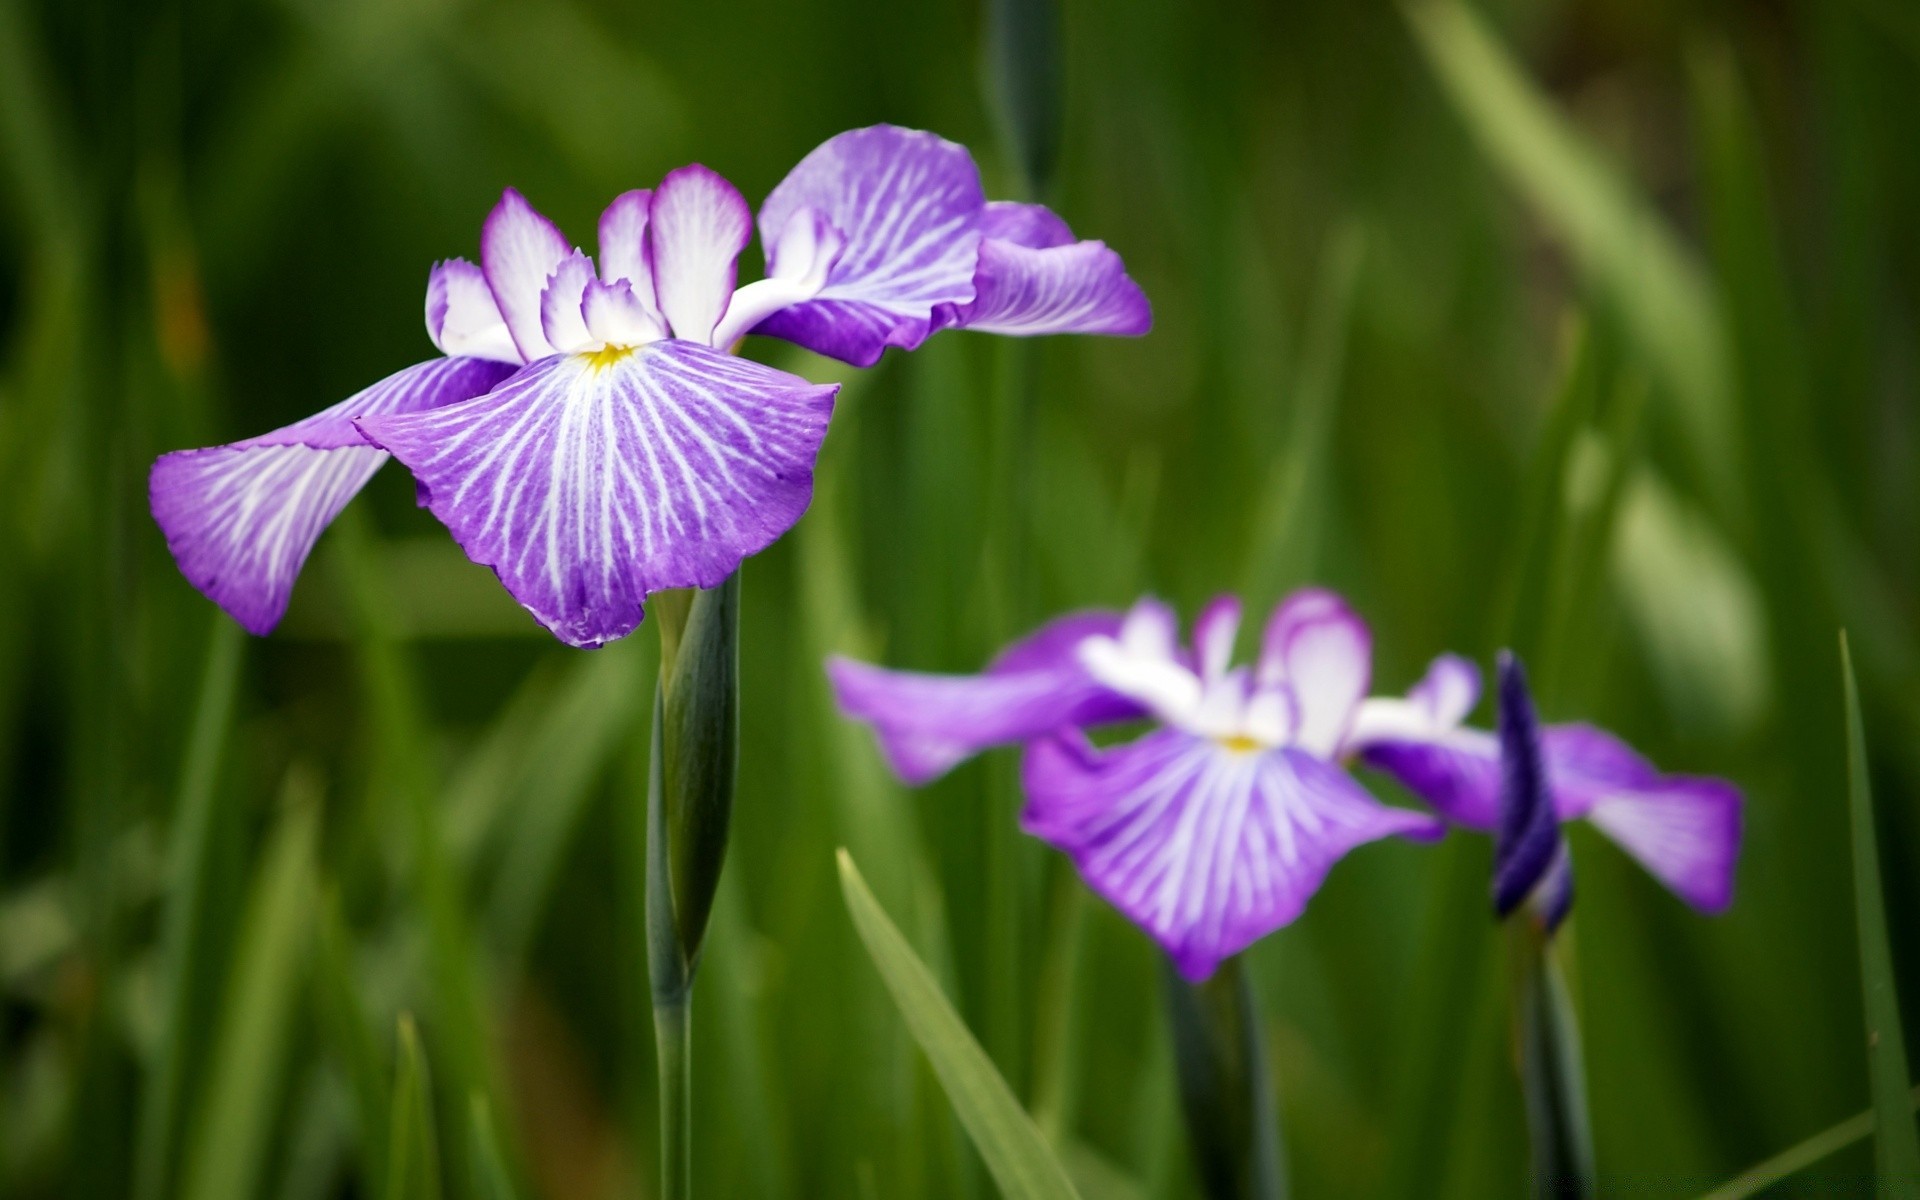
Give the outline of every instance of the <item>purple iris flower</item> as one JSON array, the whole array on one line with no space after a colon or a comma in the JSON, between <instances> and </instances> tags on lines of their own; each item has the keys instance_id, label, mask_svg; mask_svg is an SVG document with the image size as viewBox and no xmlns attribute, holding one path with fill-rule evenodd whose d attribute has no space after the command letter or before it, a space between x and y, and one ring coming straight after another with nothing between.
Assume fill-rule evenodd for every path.
<instances>
[{"instance_id":1,"label":"purple iris flower","mask_svg":"<svg viewBox=\"0 0 1920 1200\"><path fill-rule=\"evenodd\" d=\"M1445 825L1428 815L1379 804L1339 764L1369 684L1371 643L1366 625L1332 592L1305 589L1287 598L1271 615L1253 668L1231 666L1241 609L1231 596L1214 601L1195 622L1191 651L1179 646L1177 618L1162 603L1143 599L1127 613L1081 613L1057 620L1006 651L978 676L945 676L897 672L839 658L827 666L841 709L874 727L883 752L903 780L923 783L992 744L1025 742L1023 828L1069 855L1088 885L1156 939L1188 980L1203 980L1226 958L1297 917L1337 859L1357 846L1389 835L1437 838ZM1103 748L1086 739L1086 727L1145 718L1158 726L1135 740Z\"/></svg>"},{"instance_id":2,"label":"purple iris flower","mask_svg":"<svg viewBox=\"0 0 1920 1200\"><path fill-rule=\"evenodd\" d=\"M1503 658L1499 735L1462 726L1478 699L1482 679L1476 666L1462 657L1443 655L1405 698L1370 698L1361 705L1348 744L1364 762L1391 775L1449 819L1467 827L1500 833L1495 904L1504 911L1533 893L1550 925L1570 897L1571 882L1557 825L1585 817L1685 901L1705 912L1721 912L1731 904L1741 832L1740 790L1720 779L1664 775L1615 736L1587 724L1538 725L1519 664ZM1503 806L1503 770L1508 798Z\"/></svg>"},{"instance_id":3,"label":"purple iris flower","mask_svg":"<svg viewBox=\"0 0 1920 1200\"><path fill-rule=\"evenodd\" d=\"M592 647L632 632L647 594L661 589L715 586L795 523L811 500L812 470L837 390L729 354L747 332L776 336L857 365L872 365L889 345L911 350L939 329L968 327L1012 336L1060 333L1144 334L1150 307L1115 253L1097 241L1077 241L1060 217L1039 206L987 202L967 150L929 133L879 126L840 134L810 153L770 194L757 216L767 275L737 288L735 261L754 233L754 213L728 181L698 164L670 172L656 189L623 193L599 219L597 263L510 189L483 226L479 266L456 258L433 268L426 298L427 331L443 356L408 368L308 419L241 443L163 455L150 476L151 507L185 576L249 630L262 635L278 624L314 540L391 454L415 474L420 499L540 622L569 644Z\"/></svg>"}]
</instances>

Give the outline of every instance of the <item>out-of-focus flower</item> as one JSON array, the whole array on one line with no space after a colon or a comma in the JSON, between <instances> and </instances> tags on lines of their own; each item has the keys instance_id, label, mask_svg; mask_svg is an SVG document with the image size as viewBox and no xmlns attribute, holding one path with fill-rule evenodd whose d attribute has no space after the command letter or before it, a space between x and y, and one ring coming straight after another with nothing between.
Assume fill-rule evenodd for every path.
<instances>
[{"instance_id":1,"label":"out-of-focus flower","mask_svg":"<svg viewBox=\"0 0 1920 1200\"><path fill-rule=\"evenodd\" d=\"M729 354L747 332L777 336L858 365L872 365L889 345L912 349L938 329L963 327L1004 334L1145 333L1149 306L1111 249L1079 240L1046 208L986 202L969 152L932 134L882 125L838 135L808 155L770 195L758 215L767 278L736 288L736 259L751 238L755 216L733 185L699 164L672 171L656 189L620 195L600 218L597 265L511 189L485 222L479 266L455 259L434 268L427 293L427 331L446 357L408 368L307 420L244 442L162 456L149 479L152 509L185 576L254 633L267 633L283 615L297 574L320 532L392 453L416 475L421 500L541 623L569 644L593 647L632 631L651 591L716 585L794 524L811 500L812 470L837 391Z\"/></svg>"},{"instance_id":2,"label":"out-of-focus flower","mask_svg":"<svg viewBox=\"0 0 1920 1200\"><path fill-rule=\"evenodd\" d=\"M1509 909L1547 880L1543 914L1557 921L1567 899L1553 900L1553 889L1570 887L1570 876L1558 884L1547 878L1554 854L1564 862L1564 848L1542 857L1547 827L1532 817L1507 831L1501 805L1503 761L1510 788L1544 788L1555 824L1585 817L1690 905L1707 912L1721 912L1731 903L1741 832L1742 795L1733 785L1718 779L1663 774L1616 737L1585 723L1537 727L1522 670L1503 659L1500 736L1462 725L1478 700L1481 674L1471 662L1449 654L1438 659L1405 698L1372 698L1361 704L1347 745L1367 764L1388 773L1452 821L1474 829L1501 830L1503 873L1513 881L1496 886L1498 904ZM1560 846L1556 827L1550 844Z\"/></svg>"},{"instance_id":3,"label":"out-of-focus flower","mask_svg":"<svg viewBox=\"0 0 1920 1200\"><path fill-rule=\"evenodd\" d=\"M1338 758L1369 683L1371 641L1366 627L1336 595L1305 589L1280 604L1267 624L1258 661L1251 669L1230 665L1241 613L1237 599L1217 599L1195 622L1191 651L1179 646L1177 619L1162 603L1144 599L1128 613L1084 613L1060 619L1012 647L977 677L901 673L837 658L828 667L842 711L873 725L888 760L905 780L922 783L991 744L1024 742L1025 829L1067 853L1089 885L1156 939L1188 980L1204 980L1221 961L1298 916L1336 860L1358 845L1392 834L1438 837L1444 825L1430 816L1377 803L1341 766ZM1158 727L1131 742L1098 748L1081 732L1088 726L1143 718Z\"/></svg>"}]
</instances>

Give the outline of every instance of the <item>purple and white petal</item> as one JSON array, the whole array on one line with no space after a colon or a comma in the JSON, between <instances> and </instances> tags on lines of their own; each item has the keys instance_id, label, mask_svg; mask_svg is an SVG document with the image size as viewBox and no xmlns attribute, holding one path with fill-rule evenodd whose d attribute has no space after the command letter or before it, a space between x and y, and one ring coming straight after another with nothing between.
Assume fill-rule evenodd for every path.
<instances>
[{"instance_id":1,"label":"purple and white petal","mask_svg":"<svg viewBox=\"0 0 1920 1200\"><path fill-rule=\"evenodd\" d=\"M1242 606L1238 597L1229 594L1215 597L1195 620L1193 635L1194 652L1203 678L1209 680L1224 676L1231 664L1242 613Z\"/></svg>"},{"instance_id":2,"label":"purple and white petal","mask_svg":"<svg viewBox=\"0 0 1920 1200\"><path fill-rule=\"evenodd\" d=\"M632 285L635 296L647 307L657 311L653 281L646 254L645 239L653 193L643 188L621 193L603 212L598 224L599 263L602 276L609 284L624 280Z\"/></svg>"},{"instance_id":3,"label":"purple and white petal","mask_svg":"<svg viewBox=\"0 0 1920 1200\"><path fill-rule=\"evenodd\" d=\"M813 467L837 390L688 342L669 339L633 351L557 356L534 363L484 397L466 405L424 413L364 418L356 424L369 440L400 458L418 480L423 500L473 560L493 568L514 597L564 642L592 647L628 634L640 621L645 594L667 587L714 586L797 522L811 498Z\"/></svg>"},{"instance_id":4,"label":"purple and white petal","mask_svg":"<svg viewBox=\"0 0 1920 1200\"><path fill-rule=\"evenodd\" d=\"M1065 220L1044 205L1002 201L987 202L983 212L981 230L983 238L999 240L1035 250L1071 245L1077 240Z\"/></svg>"},{"instance_id":5,"label":"purple and white petal","mask_svg":"<svg viewBox=\"0 0 1920 1200\"><path fill-rule=\"evenodd\" d=\"M586 284L581 305L582 316L591 338L608 346L633 347L664 338L668 334L656 315L649 311L625 279L610 283L594 280Z\"/></svg>"},{"instance_id":6,"label":"purple and white petal","mask_svg":"<svg viewBox=\"0 0 1920 1200\"><path fill-rule=\"evenodd\" d=\"M560 353L574 353L591 347L595 341L587 326L582 309L587 287L596 281L593 264L582 252L575 250L556 269L542 293L541 302L542 330L548 342Z\"/></svg>"},{"instance_id":7,"label":"purple and white petal","mask_svg":"<svg viewBox=\"0 0 1920 1200\"><path fill-rule=\"evenodd\" d=\"M1372 740L1360 747L1361 760L1368 766L1387 773L1453 823L1480 830L1491 830L1497 825L1500 763L1498 742L1493 734L1479 729L1460 728L1429 736Z\"/></svg>"},{"instance_id":8,"label":"purple and white petal","mask_svg":"<svg viewBox=\"0 0 1920 1200\"><path fill-rule=\"evenodd\" d=\"M1030 744L1022 769L1028 801L1022 826L1068 854L1089 886L1160 942L1189 981L1207 978L1221 960L1298 917L1336 860L1358 845L1392 834L1437 837L1444 827L1428 816L1379 804L1336 766L1294 749L1245 754L1170 728L1112 750L1098 751L1077 736L1049 737Z\"/></svg>"},{"instance_id":9,"label":"purple and white petal","mask_svg":"<svg viewBox=\"0 0 1920 1200\"><path fill-rule=\"evenodd\" d=\"M437 264L431 272L426 302L426 320L430 339L448 357L477 357L518 365L523 362L480 267L457 257Z\"/></svg>"},{"instance_id":10,"label":"purple and white petal","mask_svg":"<svg viewBox=\"0 0 1920 1200\"><path fill-rule=\"evenodd\" d=\"M321 532L388 457L364 441L350 419L363 414L422 411L473 398L512 374L513 366L479 358L440 358L406 368L314 416L262 436L223 446L164 454L152 468L149 484L151 509L184 576L252 633L266 635L284 615L297 574Z\"/></svg>"},{"instance_id":11,"label":"purple and white petal","mask_svg":"<svg viewBox=\"0 0 1920 1200\"><path fill-rule=\"evenodd\" d=\"M1588 810L1586 818L1689 905L1708 913L1725 911L1732 902L1742 827L1740 791L1722 780L1671 776L1657 787L1606 794Z\"/></svg>"},{"instance_id":12,"label":"purple and white petal","mask_svg":"<svg viewBox=\"0 0 1920 1200\"><path fill-rule=\"evenodd\" d=\"M1718 779L1664 775L1619 738L1589 725L1572 724L1548 728L1543 741L1554 780L1558 810L1563 821L1585 816L1685 901L1707 912L1723 911L1731 901L1741 833L1742 798L1738 789Z\"/></svg>"},{"instance_id":13,"label":"purple and white petal","mask_svg":"<svg viewBox=\"0 0 1920 1200\"><path fill-rule=\"evenodd\" d=\"M482 233L482 265L488 283L504 321L524 360L530 362L554 352L541 327L541 297L551 276L573 249L553 223L536 211L516 189L508 188L485 221Z\"/></svg>"},{"instance_id":14,"label":"purple and white petal","mask_svg":"<svg viewBox=\"0 0 1920 1200\"><path fill-rule=\"evenodd\" d=\"M1457 655L1444 654L1435 659L1424 677L1403 697L1368 697L1360 703L1342 749L1363 752L1373 744L1391 741L1437 741L1458 728L1477 703L1480 689L1480 671L1474 663Z\"/></svg>"},{"instance_id":15,"label":"purple and white petal","mask_svg":"<svg viewBox=\"0 0 1920 1200\"><path fill-rule=\"evenodd\" d=\"M793 213L769 256L767 277L735 290L723 319L713 335L713 345L725 348L752 330L771 314L818 296L845 247L845 237L819 210L804 206Z\"/></svg>"},{"instance_id":16,"label":"purple and white petal","mask_svg":"<svg viewBox=\"0 0 1920 1200\"><path fill-rule=\"evenodd\" d=\"M1284 682L1292 691L1297 703L1300 723L1294 744L1323 757L1330 757L1340 750L1356 710L1369 688L1371 673L1371 638L1366 625L1336 593L1310 587L1291 594L1274 611L1265 632L1255 679L1262 685Z\"/></svg>"},{"instance_id":17,"label":"purple and white petal","mask_svg":"<svg viewBox=\"0 0 1920 1200\"><path fill-rule=\"evenodd\" d=\"M647 243L648 257L661 312L676 338L708 344L727 307L736 282L736 259L752 237L752 212L732 183L702 165L692 164L669 173L652 196Z\"/></svg>"},{"instance_id":18,"label":"purple and white petal","mask_svg":"<svg viewBox=\"0 0 1920 1200\"><path fill-rule=\"evenodd\" d=\"M759 214L759 229L771 263L784 261L790 221L799 209L814 208L846 241L816 298L781 310L760 322L753 332L779 337L858 366L872 366L888 346L914 349L933 331L936 307L971 302L985 203L976 166L965 148L930 133L882 125L839 134L811 152L769 195Z\"/></svg>"},{"instance_id":19,"label":"purple and white petal","mask_svg":"<svg viewBox=\"0 0 1920 1200\"><path fill-rule=\"evenodd\" d=\"M931 781L982 750L1065 728L1136 719L1144 714L1140 706L1102 687L1081 668L1073 647L1090 636L1110 636L1119 630L1120 616L1115 613L1081 613L1056 620L1002 654L983 674L970 676L894 671L843 658L830 659L827 670L841 712L870 725L890 766L903 781L916 785Z\"/></svg>"},{"instance_id":20,"label":"purple and white petal","mask_svg":"<svg viewBox=\"0 0 1920 1200\"><path fill-rule=\"evenodd\" d=\"M981 243L975 280L976 297L969 303L942 308L937 324L1009 336L1068 334L1139 336L1149 332L1152 322L1151 305L1140 288L1128 275L1121 257L1099 240L1043 249L1032 249L990 237Z\"/></svg>"}]
</instances>

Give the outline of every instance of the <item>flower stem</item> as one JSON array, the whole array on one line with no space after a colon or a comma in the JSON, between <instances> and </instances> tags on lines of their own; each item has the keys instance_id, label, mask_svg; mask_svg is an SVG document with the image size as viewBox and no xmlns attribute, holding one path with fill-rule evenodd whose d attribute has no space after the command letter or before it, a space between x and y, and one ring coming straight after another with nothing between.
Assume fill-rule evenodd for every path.
<instances>
[{"instance_id":1,"label":"flower stem","mask_svg":"<svg viewBox=\"0 0 1920 1200\"><path fill-rule=\"evenodd\" d=\"M1515 1028L1532 1155L1532 1195L1538 1200L1578 1200L1595 1195L1594 1159L1587 1110L1582 1050L1578 1025L1554 939L1525 915L1509 922L1512 949Z\"/></svg>"},{"instance_id":2,"label":"flower stem","mask_svg":"<svg viewBox=\"0 0 1920 1200\"><path fill-rule=\"evenodd\" d=\"M1258 1011L1250 980L1237 956L1224 961L1212 977L1199 985L1188 985L1168 963L1164 974L1180 1096L1196 1173L1208 1200L1284 1200L1288 1193L1277 1100L1265 1051Z\"/></svg>"},{"instance_id":3,"label":"flower stem","mask_svg":"<svg viewBox=\"0 0 1920 1200\"><path fill-rule=\"evenodd\" d=\"M687 997L677 1002L656 1003L653 1010L659 1075L661 1186L661 1200L684 1200L691 1195L691 1012Z\"/></svg>"}]
</instances>

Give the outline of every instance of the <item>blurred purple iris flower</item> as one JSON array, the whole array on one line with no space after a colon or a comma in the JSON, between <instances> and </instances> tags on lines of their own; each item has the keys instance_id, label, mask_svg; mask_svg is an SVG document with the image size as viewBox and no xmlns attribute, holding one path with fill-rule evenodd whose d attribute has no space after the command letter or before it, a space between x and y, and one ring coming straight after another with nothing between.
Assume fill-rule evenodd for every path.
<instances>
[{"instance_id":1,"label":"blurred purple iris flower","mask_svg":"<svg viewBox=\"0 0 1920 1200\"><path fill-rule=\"evenodd\" d=\"M1271 615L1253 668L1230 665L1242 611L1231 596L1213 602L1195 622L1191 651L1179 646L1177 619L1162 603L1144 599L1128 613L1082 613L1057 620L1007 650L979 676L942 676L891 671L840 658L827 667L842 711L872 725L889 763L909 783L926 782L985 747L1023 741L1024 829L1067 853L1089 886L1159 941L1188 980L1208 978L1220 961L1296 918L1339 858L1357 846L1392 834L1429 839L1445 832L1438 819L1378 803L1339 765L1370 680L1371 639L1365 624L1335 594L1305 589L1287 598ZM1090 743L1084 728L1141 718L1158 726L1136 740L1102 749Z\"/></svg>"},{"instance_id":2,"label":"blurred purple iris flower","mask_svg":"<svg viewBox=\"0 0 1920 1200\"><path fill-rule=\"evenodd\" d=\"M512 596L566 643L591 647L628 634L641 620L644 597L658 589L715 586L794 524L810 502L813 467L837 390L728 354L747 332L775 336L859 366L873 365L889 345L911 350L939 329L967 327L1000 334L1145 333L1150 307L1115 253L1097 241L1077 241L1061 218L1039 206L987 202L967 150L929 133L879 126L838 135L809 154L770 194L757 215L767 277L736 288L735 261L752 236L755 214L729 182L698 164L670 172L656 189L620 195L599 219L597 264L511 189L485 221L479 266L456 258L433 268L426 300L427 331L443 356L405 369L311 418L240 443L163 455L150 475L151 507L185 576L250 631L264 635L283 617L297 574L321 532L391 454L415 474L420 497L473 560L493 568Z\"/></svg>"},{"instance_id":3,"label":"blurred purple iris flower","mask_svg":"<svg viewBox=\"0 0 1920 1200\"><path fill-rule=\"evenodd\" d=\"M1495 898L1502 915L1531 897L1536 910L1550 927L1563 917L1570 900L1571 877L1558 825L1585 817L1682 899L1703 912L1721 912L1731 904L1741 835L1742 794L1732 785L1719 779L1664 775L1615 736L1584 723L1539 727L1521 666L1508 655L1502 658L1499 735L1462 726L1480 696L1480 673L1472 663L1449 654L1438 659L1405 698L1371 698L1360 706L1348 744L1369 765L1391 775L1454 823L1498 833Z\"/></svg>"}]
</instances>

